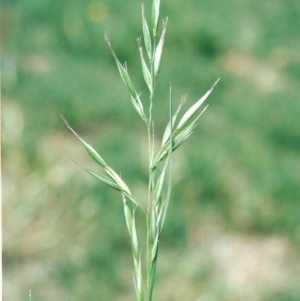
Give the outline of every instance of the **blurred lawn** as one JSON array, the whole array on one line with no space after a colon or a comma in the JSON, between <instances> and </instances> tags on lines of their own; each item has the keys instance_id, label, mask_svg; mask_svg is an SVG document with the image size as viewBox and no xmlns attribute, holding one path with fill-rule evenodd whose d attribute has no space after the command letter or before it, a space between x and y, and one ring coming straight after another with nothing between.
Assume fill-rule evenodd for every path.
<instances>
[{"instance_id":1,"label":"blurred lawn","mask_svg":"<svg viewBox=\"0 0 300 301\"><path fill-rule=\"evenodd\" d=\"M162 0L162 15L170 17L155 104L156 129L159 138L166 124L168 83L173 82L176 105L182 94L188 93L188 106L199 98L217 78L222 78L208 101L210 105L190 140L176 154L173 198L161 244L154 300L191 300L300 301L300 255L300 84L300 2L296 0L235 1L231 0ZM141 34L140 1L36 0L1 0L1 38L3 166L3 300L26 300L29 287L33 294L33 301L74 300L133 300L131 256L119 194L99 184L72 164L70 157L90 167L96 168L59 117L61 113L85 140L92 143L133 188L137 195L144 196L146 189L146 167L147 152L144 127L132 108L102 34L108 32L119 58L128 62L130 74L144 97L148 94L142 80L136 40ZM149 8L151 1L147 0L145 5Z\"/></svg>"}]
</instances>

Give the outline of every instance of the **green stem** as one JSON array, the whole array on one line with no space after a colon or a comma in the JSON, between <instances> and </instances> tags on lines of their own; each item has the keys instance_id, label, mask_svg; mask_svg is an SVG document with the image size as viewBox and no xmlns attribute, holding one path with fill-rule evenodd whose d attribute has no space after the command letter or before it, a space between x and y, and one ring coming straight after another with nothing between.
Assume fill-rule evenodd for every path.
<instances>
[{"instance_id":1,"label":"green stem","mask_svg":"<svg viewBox=\"0 0 300 301\"><path fill-rule=\"evenodd\" d=\"M148 291L148 282L150 270L149 269L149 265L148 263L150 259L150 246L151 248L150 239L151 220L152 202L152 155L153 157L152 148L153 150L152 143L152 137L151 124L149 124L148 127L148 136L149 156L149 170L148 197L148 203L146 215L147 237L147 266L147 293ZM150 108L149 110L149 122L150 122L152 118L151 117Z\"/></svg>"},{"instance_id":2,"label":"green stem","mask_svg":"<svg viewBox=\"0 0 300 301\"><path fill-rule=\"evenodd\" d=\"M148 296L147 301L151 301L152 300L152 296L153 292L154 284L156 269L157 257L157 255L152 263L151 261L150 268L150 272L149 277L150 277L148 285Z\"/></svg>"},{"instance_id":3,"label":"green stem","mask_svg":"<svg viewBox=\"0 0 300 301\"><path fill-rule=\"evenodd\" d=\"M150 301L152 300L152 296L156 269L156 258L153 263L151 258L153 243L153 235L151 227L152 221L152 214L154 203L153 199L154 195L154 186L156 174L156 166L153 166L154 152L154 126L152 118L153 97L155 88L154 62L154 57L156 45L156 40L153 36L153 52L152 57L150 61L150 68L152 80L152 93L149 100L149 111L148 134L149 158L149 174L148 197L148 209L146 217L147 229L147 300Z\"/></svg>"}]
</instances>

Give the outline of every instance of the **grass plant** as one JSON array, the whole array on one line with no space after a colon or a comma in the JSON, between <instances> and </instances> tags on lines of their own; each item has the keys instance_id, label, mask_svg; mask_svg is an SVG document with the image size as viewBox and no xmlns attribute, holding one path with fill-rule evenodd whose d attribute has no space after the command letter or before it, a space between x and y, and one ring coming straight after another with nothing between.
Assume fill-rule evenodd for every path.
<instances>
[{"instance_id":1,"label":"grass plant","mask_svg":"<svg viewBox=\"0 0 300 301\"><path fill-rule=\"evenodd\" d=\"M120 61L107 34L105 34L105 38L118 69L120 76L126 87L132 104L144 125L147 134L149 158L148 171L148 193L145 197L146 201L141 200L136 197L133 191L120 175L103 158L96 150L76 133L66 120L62 117L67 126L79 140L89 155L101 168L101 172L91 170L74 161L79 166L96 179L121 193L126 224L130 236L132 248L134 284L137 301L152 300L158 254L159 241L165 221L171 197L172 179L173 152L183 144L190 136L195 128L200 117L207 107L202 108L202 105L212 91L218 80L212 86L206 93L179 117L186 97L183 97L177 109L173 113L172 85L169 86L168 112L166 114L168 120L159 149L156 149L154 141L156 140L155 125L152 112L153 106L158 104L155 100L155 88L160 68L167 28L168 18L163 19L160 23L160 0L152 0L152 17L150 23L146 18L144 0L141 4L142 28L142 38L137 38L137 46L139 51L143 77L148 90L148 101L144 100L137 91L128 71L127 64ZM140 237L138 230L140 226L136 222L136 213L138 209L143 213L146 225L146 237ZM146 255L142 254L141 241L145 239Z\"/></svg>"}]
</instances>

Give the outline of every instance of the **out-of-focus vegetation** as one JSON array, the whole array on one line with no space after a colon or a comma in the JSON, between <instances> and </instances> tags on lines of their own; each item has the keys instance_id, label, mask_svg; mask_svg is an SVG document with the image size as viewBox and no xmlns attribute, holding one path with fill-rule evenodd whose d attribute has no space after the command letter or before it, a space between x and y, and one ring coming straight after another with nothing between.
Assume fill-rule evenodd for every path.
<instances>
[{"instance_id":1,"label":"out-of-focus vegetation","mask_svg":"<svg viewBox=\"0 0 300 301\"><path fill-rule=\"evenodd\" d=\"M162 15L170 17L156 98L157 131L160 135L166 124L169 80L173 83L175 103L179 103L181 95L187 93L189 104L197 100L220 75L221 80L208 101L211 105L202 117L192 137L180 151L183 158L175 167L175 189L162 239L154 297L156 301L198 300L300 301L300 188L300 5L300 1L260 0L162 0ZM30 287L33 301L74 300L133 300L131 252L119 195L93 180L70 161L68 157L94 168L81 146L66 128L59 116L64 115L76 131L96 148L135 190L139 197L146 193L145 181L147 152L143 127L131 104L103 36L104 31L108 32L119 58L127 63L131 75L142 94L146 92L141 75L136 39L141 35L140 2L131 0L122 1L112 0L95 1L81 0L1 0L1 38L3 166L3 252L4 300L25 300ZM144 4L149 8L151 0Z\"/></svg>"}]
</instances>

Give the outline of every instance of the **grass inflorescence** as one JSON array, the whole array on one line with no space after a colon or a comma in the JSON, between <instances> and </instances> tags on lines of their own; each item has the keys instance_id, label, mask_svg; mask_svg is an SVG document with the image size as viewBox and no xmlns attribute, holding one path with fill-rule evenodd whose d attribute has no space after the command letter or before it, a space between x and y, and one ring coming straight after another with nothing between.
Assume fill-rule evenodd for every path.
<instances>
[{"instance_id":1,"label":"grass inflorescence","mask_svg":"<svg viewBox=\"0 0 300 301\"><path fill-rule=\"evenodd\" d=\"M162 20L160 28L160 0L153 0L151 23L146 18L144 0L141 5L142 27L142 38L137 39L137 45L140 57L143 77L149 93L147 102L139 94L129 74L127 64L120 61L107 34L105 34L105 38L118 69L120 76L126 87L132 104L144 125L148 138L149 165L147 205L144 209L142 201L137 198L121 176L109 166L100 154L89 144L84 141L71 127L66 120L62 117L67 126L82 144L89 155L102 169L102 173L96 172L82 166L75 162L88 173L101 182L121 193L126 224L131 240L133 260L134 285L137 301L151 301L152 297L157 263L159 242L171 198L172 178L173 152L184 142L189 138L196 126L198 120L207 107L202 109L202 105L212 91L218 80L212 86L197 102L184 112L178 121L178 116L183 107L184 97L177 109L173 113L172 84L169 88L169 110L166 114L168 122L163 135L160 149L156 149L154 144L155 136L155 125L152 112L154 103L156 83L159 73L167 29L168 19ZM136 222L136 213L139 209L144 215L147 229L146 237L139 237L137 230L139 226ZM142 255L141 242L143 238L146 243L146 256Z\"/></svg>"}]
</instances>

